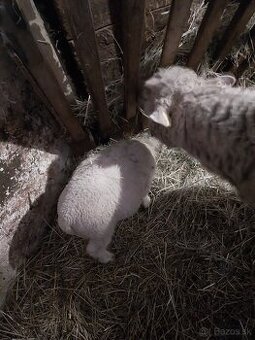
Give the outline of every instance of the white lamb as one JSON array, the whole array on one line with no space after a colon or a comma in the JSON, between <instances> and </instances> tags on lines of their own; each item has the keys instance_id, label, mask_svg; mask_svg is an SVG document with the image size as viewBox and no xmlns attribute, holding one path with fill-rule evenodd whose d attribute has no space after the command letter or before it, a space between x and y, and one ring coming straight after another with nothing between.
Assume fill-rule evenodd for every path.
<instances>
[{"instance_id":1,"label":"white lamb","mask_svg":"<svg viewBox=\"0 0 255 340\"><path fill-rule=\"evenodd\" d=\"M113 259L113 254L107 250L107 246L111 243L112 237L117 223L121 220L129 217L138 211L141 204L145 207L150 206L150 198L148 195L155 170L155 157L161 146L161 144L158 140L148 136L140 136L135 139L122 141L112 145L97 153L91 154L76 168L70 181L61 194L58 203L58 224L63 231L69 234L76 235L89 240L86 250L89 255L103 263L107 263Z\"/></svg>"}]
</instances>

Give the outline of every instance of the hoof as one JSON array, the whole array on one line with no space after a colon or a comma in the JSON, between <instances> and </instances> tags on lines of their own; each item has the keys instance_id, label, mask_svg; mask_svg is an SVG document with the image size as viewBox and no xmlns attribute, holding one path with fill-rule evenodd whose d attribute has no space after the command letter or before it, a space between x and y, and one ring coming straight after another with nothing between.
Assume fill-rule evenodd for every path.
<instances>
[{"instance_id":1,"label":"hoof","mask_svg":"<svg viewBox=\"0 0 255 340\"><path fill-rule=\"evenodd\" d=\"M114 258L114 257L113 253L109 252L110 251L105 251L104 253L99 255L98 257L98 261L101 263L107 264L105 263L113 262Z\"/></svg>"}]
</instances>

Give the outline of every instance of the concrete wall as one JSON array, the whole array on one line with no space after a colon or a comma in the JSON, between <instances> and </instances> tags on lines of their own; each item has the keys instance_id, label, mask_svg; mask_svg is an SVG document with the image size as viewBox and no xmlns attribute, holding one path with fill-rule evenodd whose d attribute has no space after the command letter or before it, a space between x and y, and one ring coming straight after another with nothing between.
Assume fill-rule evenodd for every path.
<instances>
[{"instance_id":1,"label":"concrete wall","mask_svg":"<svg viewBox=\"0 0 255 340\"><path fill-rule=\"evenodd\" d=\"M14 278L18 267L26 257L30 256L36 250L44 232L47 223L51 223L51 219L55 214L55 206L59 194L68 176L70 165L69 155L70 151L60 128L32 90L29 84L9 58L4 48L0 45L0 308L4 301L7 290Z\"/></svg>"}]
</instances>

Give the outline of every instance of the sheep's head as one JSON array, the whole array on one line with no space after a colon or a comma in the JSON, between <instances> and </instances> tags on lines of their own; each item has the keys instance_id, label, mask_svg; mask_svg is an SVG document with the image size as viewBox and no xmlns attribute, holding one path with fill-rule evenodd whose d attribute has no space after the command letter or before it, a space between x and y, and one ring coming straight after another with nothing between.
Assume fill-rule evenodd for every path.
<instances>
[{"instance_id":1,"label":"sheep's head","mask_svg":"<svg viewBox=\"0 0 255 340\"><path fill-rule=\"evenodd\" d=\"M171 117L170 113L174 106L175 100L180 93L186 93L192 91L193 87L200 81L198 77L195 72L187 68L182 67L178 66L174 66L166 69L161 69L145 82L142 100L144 113L147 117L153 121L166 127L171 126Z\"/></svg>"},{"instance_id":2,"label":"sheep's head","mask_svg":"<svg viewBox=\"0 0 255 340\"><path fill-rule=\"evenodd\" d=\"M177 102L180 95L184 95L190 93L198 86L204 86L205 88L214 87L233 86L236 80L232 75L217 75L213 78L207 79L200 77L192 70L185 67L177 66L173 66L166 69L161 69L145 82L142 99L144 114L151 120L163 126L167 127L171 127L171 114L175 109L176 102Z\"/></svg>"}]
</instances>

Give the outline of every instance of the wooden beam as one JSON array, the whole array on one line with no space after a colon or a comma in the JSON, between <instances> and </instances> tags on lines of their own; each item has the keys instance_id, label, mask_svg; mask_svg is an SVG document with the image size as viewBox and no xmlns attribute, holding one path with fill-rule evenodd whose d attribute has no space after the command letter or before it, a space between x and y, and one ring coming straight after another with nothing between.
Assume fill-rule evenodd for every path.
<instances>
[{"instance_id":1,"label":"wooden beam","mask_svg":"<svg viewBox=\"0 0 255 340\"><path fill-rule=\"evenodd\" d=\"M92 145L88 134L83 130L78 121L74 116L71 110L68 102L59 84L50 68L40 52L31 34L25 29L25 25L17 25L13 18L12 2L7 2L4 7L1 7L1 27L3 39L6 46L12 55L18 66L22 66L21 68L27 78L40 96L51 112L62 125L64 125L74 141L83 143L84 149L90 149Z\"/></svg>"},{"instance_id":2,"label":"wooden beam","mask_svg":"<svg viewBox=\"0 0 255 340\"><path fill-rule=\"evenodd\" d=\"M30 31L46 63L47 62L64 93L70 103L70 104L74 104L75 100L74 92L71 83L68 78L64 70L64 68L56 50L52 43L44 24L44 22L41 17L37 9L33 0L16 0L17 5L21 12L23 17L28 24L29 31Z\"/></svg>"},{"instance_id":3,"label":"wooden beam","mask_svg":"<svg viewBox=\"0 0 255 340\"><path fill-rule=\"evenodd\" d=\"M198 31L197 36L188 60L187 66L196 70L201 62L204 55L212 39L215 32L219 27L221 22L221 18L227 4L229 0L210 0L210 2Z\"/></svg>"},{"instance_id":4,"label":"wooden beam","mask_svg":"<svg viewBox=\"0 0 255 340\"><path fill-rule=\"evenodd\" d=\"M161 59L160 66L165 67L172 65L174 63L178 50L182 35L190 15L190 8L193 0L173 0L170 10L169 16L164 43Z\"/></svg>"},{"instance_id":5,"label":"wooden beam","mask_svg":"<svg viewBox=\"0 0 255 340\"><path fill-rule=\"evenodd\" d=\"M241 78L244 73L249 67L254 68L254 64L255 63L251 63L253 64L252 66L250 62L248 59L244 59L242 60L241 60L239 65L234 71L233 69L233 73L236 78L237 79Z\"/></svg>"},{"instance_id":6,"label":"wooden beam","mask_svg":"<svg viewBox=\"0 0 255 340\"><path fill-rule=\"evenodd\" d=\"M239 6L226 31L220 43L219 47L218 52L215 57L217 60L214 66L215 71L221 63L224 58L225 58L232 48L235 41L245 29L245 28L255 11L255 0L250 0L248 1L242 1Z\"/></svg>"},{"instance_id":7,"label":"wooden beam","mask_svg":"<svg viewBox=\"0 0 255 340\"><path fill-rule=\"evenodd\" d=\"M248 68L249 67L255 68L254 67L254 63L252 60L252 58L250 58L247 56L241 55L238 59L238 65L233 64L226 70L229 72L233 73L238 80ZM255 40L255 24L248 33L247 32L246 38L243 42L243 44L247 44L249 45L249 49L252 51L254 50Z\"/></svg>"},{"instance_id":8,"label":"wooden beam","mask_svg":"<svg viewBox=\"0 0 255 340\"><path fill-rule=\"evenodd\" d=\"M89 0L77 0L73 1L67 0L60 1L64 14L63 20L67 20L71 33L74 42L75 48L83 70L93 102L95 108L98 114L99 126L103 137L108 137L111 129L111 121L107 106L104 84L102 75L98 49L92 16Z\"/></svg>"},{"instance_id":9,"label":"wooden beam","mask_svg":"<svg viewBox=\"0 0 255 340\"><path fill-rule=\"evenodd\" d=\"M125 115L128 120L136 116L137 110L137 98L139 82L139 72L141 52L143 40L145 11L145 0L122 0L122 29L124 68L124 89L125 111Z\"/></svg>"}]
</instances>

